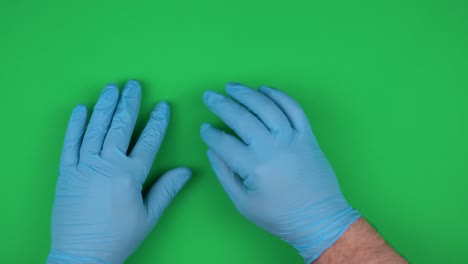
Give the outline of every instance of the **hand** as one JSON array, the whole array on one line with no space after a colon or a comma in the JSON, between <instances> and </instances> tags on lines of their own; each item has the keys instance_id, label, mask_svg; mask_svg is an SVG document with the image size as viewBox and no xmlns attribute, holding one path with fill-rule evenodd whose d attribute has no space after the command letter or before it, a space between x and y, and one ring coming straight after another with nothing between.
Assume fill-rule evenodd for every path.
<instances>
[{"instance_id":1,"label":"hand","mask_svg":"<svg viewBox=\"0 0 468 264\"><path fill-rule=\"evenodd\" d=\"M135 81L129 81L126 85L120 100L118 87L112 83L105 87L96 105L86 130L87 112L84 106L77 106L73 111L67 130L61 158L51 225L52 237L51 251L48 257L48 263L123 263L128 256L132 254L153 228L166 207L191 176L191 171L186 168L177 168L166 173L152 187L146 196L142 197L142 185L147 177L164 136L169 120L169 106L164 102L159 103L151 113L151 117L131 153L127 156L127 150L139 109L141 90L139 83Z\"/></svg>"},{"instance_id":2,"label":"hand","mask_svg":"<svg viewBox=\"0 0 468 264\"><path fill-rule=\"evenodd\" d=\"M211 165L224 189L240 213L260 227L288 242L298 250L307 263L311 263L340 237L349 225L353 223L359 216L358 212L349 206L341 192L334 172L320 149L304 112L294 100L281 91L263 86L257 91L237 83L229 83L226 88L227 93L242 105L221 94L209 91L204 94L204 100L209 109L221 118L227 125L233 129L240 139L206 124L201 127L201 136L209 147L208 154Z\"/></svg>"}]
</instances>

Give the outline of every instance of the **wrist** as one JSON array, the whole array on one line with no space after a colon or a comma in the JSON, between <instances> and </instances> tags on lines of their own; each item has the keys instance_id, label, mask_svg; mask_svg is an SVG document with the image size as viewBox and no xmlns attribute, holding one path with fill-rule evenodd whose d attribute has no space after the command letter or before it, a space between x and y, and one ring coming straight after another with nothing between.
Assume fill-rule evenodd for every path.
<instances>
[{"instance_id":1,"label":"wrist","mask_svg":"<svg viewBox=\"0 0 468 264\"><path fill-rule=\"evenodd\" d=\"M385 240L362 218L360 218L348 228L348 230L329 248L317 259L316 264L355 263L364 264L383 263L408 264L405 260L385 242Z\"/></svg>"}]
</instances>

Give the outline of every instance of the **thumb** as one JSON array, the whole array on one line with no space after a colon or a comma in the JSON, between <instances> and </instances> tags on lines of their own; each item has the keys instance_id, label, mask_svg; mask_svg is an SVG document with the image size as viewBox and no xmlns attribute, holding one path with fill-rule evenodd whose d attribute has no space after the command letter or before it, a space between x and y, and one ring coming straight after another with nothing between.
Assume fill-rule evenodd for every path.
<instances>
[{"instance_id":1,"label":"thumb","mask_svg":"<svg viewBox=\"0 0 468 264\"><path fill-rule=\"evenodd\" d=\"M210 163L219 181L231 200L235 203L239 201L245 196L245 188L243 183L235 174L232 170L213 150L209 149L207 153Z\"/></svg>"},{"instance_id":2,"label":"thumb","mask_svg":"<svg viewBox=\"0 0 468 264\"><path fill-rule=\"evenodd\" d=\"M145 198L145 204L147 211L147 215L150 226L154 226L166 208L170 203L176 195L190 178L192 173L190 169L183 167L173 169L165 173L151 188L147 194Z\"/></svg>"}]
</instances>

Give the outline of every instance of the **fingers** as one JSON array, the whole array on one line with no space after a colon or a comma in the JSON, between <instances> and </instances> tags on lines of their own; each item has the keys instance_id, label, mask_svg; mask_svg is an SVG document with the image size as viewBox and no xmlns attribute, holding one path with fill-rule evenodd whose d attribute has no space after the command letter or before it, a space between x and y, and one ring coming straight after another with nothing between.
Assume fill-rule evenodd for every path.
<instances>
[{"instance_id":1,"label":"fingers","mask_svg":"<svg viewBox=\"0 0 468 264\"><path fill-rule=\"evenodd\" d=\"M140 85L137 81L131 80L126 84L121 96L121 98L118 103L116 111L113 117L111 125L107 133L102 150L102 156L109 155L116 150L125 155L127 154L127 150L137 118L140 105L141 93L141 89Z\"/></svg>"},{"instance_id":2,"label":"fingers","mask_svg":"<svg viewBox=\"0 0 468 264\"><path fill-rule=\"evenodd\" d=\"M61 166L76 166L79 160L79 154L84 131L85 129L87 118L87 112L86 107L82 105L79 105L73 109L66 132L64 143L61 156Z\"/></svg>"},{"instance_id":3,"label":"fingers","mask_svg":"<svg viewBox=\"0 0 468 264\"><path fill-rule=\"evenodd\" d=\"M191 170L187 168L177 168L167 172L153 185L148 193L145 198L145 204L147 209L148 223L151 229L155 225L166 208L190 178L191 176Z\"/></svg>"},{"instance_id":4,"label":"fingers","mask_svg":"<svg viewBox=\"0 0 468 264\"><path fill-rule=\"evenodd\" d=\"M116 104L117 104L119 91L115 84L108 84L104 89L101 94L99 99L95 106L83 139L82 147L80 153L81 157L88 154L99 154L102 148L103 142L112 118Z\"/></svg>"},{"instance_id":5,"label":"fingers","mask_svg":"<svg viewBox=\"0 0 468 264\"><path fill-rule=\"evenodd\" d=\"M212 150L208 150L207 154L211 165L220 183L224 189L227 194L233 202L237 202L244 197L246 189L242 182L222 159Z\"/></svg>"},{"instance_id":6,"label":"fingers","mask_svg":"<svg viewBox=\"0 0 468 264\"><path fill-rule=\"evenodd\" d=\"M273 132L291 133L291 125L288 119L281 109L269 98L262 93L256 90L247 87L241 84L235 83L227 83L226 90L228 94L245 106L253 113Z\"/></svg>"},{"instance_id":7,"label":"fingers","mask_svg":"<svg viewBox=\"0 0 468 264\"><path fill-rule=\"evenodd\" d=\"M200 131L201 136L204 141L208 146L211 149L227 163L230 168L237 173L242 177L246 177L246 171L244 168L248 167L252 159L250 159L250 153L246 145L245 145L233 136L215 128L208 124L203 124Z\"/></svg>"},{"instance_id":8,"label":"fingers","mask_svg":"<svg viewBox=\"0 0 468 264\"><path fill-rule=\"evenodd\" d=\"M141 160L145 167L147 172L149 172L164 137L168 124L170 117L170 110L169 105L165 102L160 102L154 109L151 114L151 117L132 151L129 156L133 159Z\"/></svg>"},{"instance_id":9,"label":"fingers","mask_svg":"<svg viewBox=\"0 0 468 264\"><path fill-rule=\"evenodd\" d=\"M309 122L306 115L298 103L293 99L285 93L279 90L264 86L259 88L259 91L267 96L277 104L287 116L293 128L298 131L304 131L310 129Z\"/></svg>"},{"instance_id":10,"label":"fingers","mask_svg":"<svg viewBox=\"0 0 468 264\"><path fill-rule=\"evenodd\" d=\"M253 138L266 136L269 132L259 119L242 106L225 96L211 91L208 91L204 93L203 99L208 108L217 115L230 127L231 127L246 144L250 144Z\"/></svg>"}]
</instances>

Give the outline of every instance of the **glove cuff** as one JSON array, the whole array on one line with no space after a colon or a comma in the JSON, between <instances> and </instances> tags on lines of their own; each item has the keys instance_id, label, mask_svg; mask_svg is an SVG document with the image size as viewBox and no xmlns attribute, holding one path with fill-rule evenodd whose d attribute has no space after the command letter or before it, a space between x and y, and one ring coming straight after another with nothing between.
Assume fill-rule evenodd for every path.
<instances>
[{"instance_id":1,"label":"glove cuff","mask_svg":"<svg viewBox=\"0 0 468 264\"><path fill-rule=\"evenodd\" d=\"M64 254L61 252L56 250L52 250L49 254L47 258L47 264L110 264L112 263L106 261L94 258L82 257L75 256Z\"/></svg>"},{"instance_id":2,"label":"glove cuff","mask_svg":"<svg viewBox=\"0 0 468 264\"><path fill-rule=\"evenodd\" d=\"M304 257L305 263L309 264L314 262L317 258L319 258L322 253L329 248L345 233L349 226L355 222L356 220L360 218L360 214L355 210L353 208L353 214L350 215L344 222L345 224L341 228L337 229L333 232L326 235L328 237L323 239L320 243L322 246L321 245L321 250L317 250L315 254L311 254L309 258L305 251L304 254L300 254Z\"/></svg>"},{"instance_id":3,"label":"glove cuff","mask_svg":"<svg viewBox=\"0 0 468 264\"><path fill-rule=\"evenodd\" d=\"M297 227L293 235L286 239L290 244L296 248L303 257L306 263L309 264L316 260L324 251L330 247L342 236L349 226L357 220L360 216L359 212L349 205L342 195L338 195L324 201L317 203L302 211L303 217L298 216Z\"/></svg>"}]
</instances>

